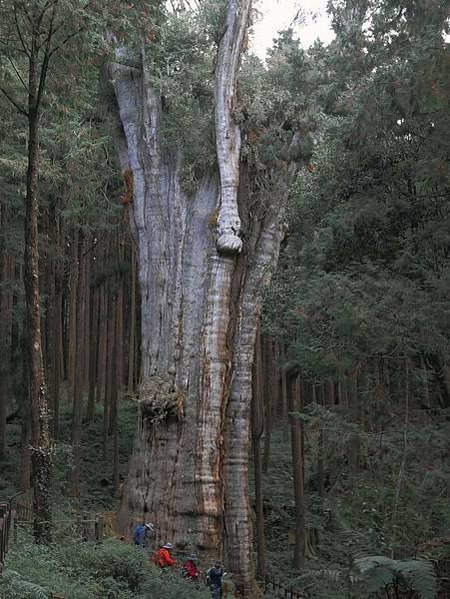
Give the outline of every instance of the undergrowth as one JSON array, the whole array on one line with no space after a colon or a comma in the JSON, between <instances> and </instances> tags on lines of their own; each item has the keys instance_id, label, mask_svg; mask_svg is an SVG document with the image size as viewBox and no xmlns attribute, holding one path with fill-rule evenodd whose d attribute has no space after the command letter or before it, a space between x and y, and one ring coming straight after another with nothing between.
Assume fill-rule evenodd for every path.
<instances>
[{"instance_id":1,"label":"undergrowth","mask_svg":"<svg viewBox=\"0 0 450 599\"><path fill-rule=\"evenodd\" d=\"M317 487L317 461L316 424L305 418L305 492L308 551L305 568L300 572L291 567L294 545L295 515L289 430L280 424L272 433L269 469L264 480L266 533L268 550L269 576L282 581L285 586L300 590L310 599L361 599L380 597L427 598L448 596L437 594L435 575L431 564L439 560L439 555L428 555L419 548L430 539L444 539L448 537L450 476L447 463L443 456L448 450L449 424L444 420L429 420L422 415L411 418L408 433L408 443L404 473L399 484L399 472L404 449L402 437L392 429L380 435L355 429L349 434L343 418L336 414L328 421L321 415L324 438L325 490L321 497ZM360 437L358 461L354 459L351 441L356 433Z\"/></svg>"},{"instance_id":2,"label":"undergrowth","mask_svg":"<svg viewBox=\"0 0 450 599\"><path fill-rule=\"evenodd\" d=\"M196 589L181 578L178 573L163 573L149 562L147 554L135 547L114 539L110 539L100 544L85 542L65 536L62 531L58 541L49 546L35 545L29 533L22 531L19 538L7 556L5 572L0 579L0 599L49 599L56 596L66 599L202 599L211 598L207 588Z\"/></svg>"}]
</instances>

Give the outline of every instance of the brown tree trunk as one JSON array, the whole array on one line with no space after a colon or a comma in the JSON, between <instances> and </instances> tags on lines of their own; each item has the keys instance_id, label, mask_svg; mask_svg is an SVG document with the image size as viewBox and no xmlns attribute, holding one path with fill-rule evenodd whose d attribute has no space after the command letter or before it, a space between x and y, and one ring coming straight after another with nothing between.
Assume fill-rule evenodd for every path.
<instances>
[{"instance_id":1,"label":"brown tree trunk","mask_svg":"<svg viewBox=\"0 0 450 599\"><path fill-rule=\"evenodd\" d=\"M117 287L116 314L115 323L116 327L115 340L116 364L115 368L116 372L116 385L118 394L120 395L123 388L124 382L124 283L123 276L121 273L118 278ZM119 260L121 264L124 260L124 255L123 240L119 239Z\"/></svg>"},{"instance_id":2,"label":"brown tree trunk","mask_svg":"<svg viewBox=\"0 0 450 599\"><path fill-rule=\"evenodd\" d=\"M95 412L96 392L97 370L98 351L99 321L99 289L95 288L93 292L93 297L91 311L91 335L88 341L90 345L89 360L89 386L86 416L87 423L93 423Z\"/></svg>"},{"instance_id":3,"label":"brown tree trunk","mask_svg":"<svg viewBox=\"0 0 450 599\"><path fill-rule=\"evenodd\" d=\"M115 319L114 317L115 331L115 361L114 370L112 376L111 416L111 433L113 437L113 457L112 480L114 490L117 494L119 488L119 437L118 433L119 429L119 424L118 420L119 416L118 406L119 396L119 391L123 382L123 357L121 346L123 334L122 328L123 326L123 283L120 279L117 295L117 300L114 305Z\"/></svg>"},{"instance_id":4,"label":"brown tree trunk","mask_svg":"<svg viewBox=\"0 0 450 599\"><path fill-rule=\"evenodd\" d=\"M304 486L304 465L303 442L303 428L302 419L291 415L291 439L293 470L294 492L295 508L296 512L295 521L295 543L293 565L294 569L300 569L304 567L305 561L306 539L305 509ZM300 391L300 380L297 378L294 380L289 381L288 390L289 411L293 413L299 413L302 409L302 399Z\"/></svg>"},{"instance_id":5,"label":"brown tree trunk","mask_svg":"<svg viewBox=\"0 0 450 599\"><path fill-rule=\"evenodd\" d=\"M29 406L26 400L29 399L24 397L25 401L22 407L21 414L22 419L21 424L21 432L20 449L21 453L20 458L20 491L25 492L31 488L31 454L30 450L31 432L31 418Z\"/></svg>"},{"instance_id":6,"label":"brown tree trunk","mask_svg":"<svg viewBox=\"0 0 450 599\"><path fill-rule=\"evenodd\" d=\"M112 412L115 408L115 369L116 365L115 354L115 305L116 299L111 289L107 289L107 331L106 346L107 350L106 363L106 376L104 396L103 425L103 456L106 461L108 450L108 437L112 432L112 426L114 414Z\"/></svg>"},{"instance_id":7,"label":"brown tree trunk","mask_svg":"<svg viewBox=\"0 0 450 599\"><path fill-rule=\"evenodd\" d=\"M49 214L49 235L53 252L48 261L49 265L48 310L46 322L48 359L48 373L50 397L52 409L52 431L54 439L59 438L59 404L60 370L61 358L59 353L61 344L62 326L61 320L62 316L62 294L63 276L61 256L64 250L61 235L60 219L56 211L56 205L52 204Z\"/></svg>"},{"instance_id":8,"label":"brown tree trunk","mask_svg":"<svg viewBox=\"0 0 450 599\"><path fill-rule=\"evenodd\" d=\"M6 425L7 407L10 401L11 385L11 377L10 373L11 365L11 343L12 327L13 305L13 295L10 288L12 283L13 271L11 258L2 247L0 255L0 352L1 359L0 364L0 459L5 456L7 444L7 430ZM4 215L0 213L0 227L6 227Z\"/></svg>"},{"instance_id":9,"label":"brown tree trunk","mask_svg":"<svg viewBox=\"0 0 450 599\"><path fill-rule=\"evenodd\" d=\"M72 463L68 476L69 486L68 494L73 497L80 497L80 491L81 443L81 437L83 406L82 396L83 388L84 353L85 349L83 344L86 313L85 295L86 277L85 259L83 256L83 251L84 245L81 231L78 238L74 236L74 243L76 247L74 250L74 264L77 268L78 273L76 277L77 285L77 291L75 304L76 312L74 316L76 324L74 335L77 340L75 351L74 364L74 375L72 401L72 423L71 427Z\"/></svg>"},{"instance_id":10,"label":"brown tree trunk","mask_svg":"<svg viewBox=\"0 0 450 599\"><path fill-rule=\"evenodd\" d=\"M36 541L50 542L51 536L50 481L52 466L52 451L49 428L50 413L46 394L41 339L39 273L38 230L38 213L39 209L37 183L38 179L39 118L38 75L38 47L37 37L32 37L29 61L28 144L28 160L26 190L24 271L25 301L26 309L27 353L29 369L29 393L31 409L31 446L34 519L34 532Z\"/></svg>"},{"instance_id":11,"label":"brown tree trunk","mask_svg":"<svg viewBox=\"0 0 450 599\"><path fill-rule=\"evenodd\" d=\"M262 466L264 474L267 474L269 468L270 458L271 436L273 423L274 405L274 396L273 392L274 386L274 376L278 369L275 372L273 358L271 352L270 340L265 336L262 337L262 343L264 366L264 381L263 390L265 410L264 411L265 420L264 433L264 446Z\"/></svg>"},{"instance_id":12,"label":"brown tree trunk","mask_svg":"<svg viewBox=\"0 0 450 599\"><path fill-rule=\"evenodd\" d=\"M252 439L254 471L255 501L256 525L257 557L257 574L261 580L265 580L267 573L266 550L264 526L263 493L262 467L261 444L261 438L264 431L264 414L263 385L264 377L262 344L260 328L258 326L258 331L256 339L253 372L252 405L251 415L252 419L251 433Z\"/></svg>"},{"instance_id":13,"label":"brown tree trunk","mask_svg":"<svg viewBox=\"0 0 450 599\"><path fill-rule=\"evenodd\" d=\"M77 354L77 347L81 342L80 332L77 326L77 301L79 298L79 274L78 251L78 230L74 229L71 238L71 261L70 280L69 307L68 364L68 380L70 389L73 391L77 374L76 360Z\"/></svg>"},{"instance_id":14,"label":"brown tree trunk","mask_svg":"<svg viewBox=\"0 0 450 599\"><path fill-rule=\"evenodd\" d=\"M100 288L99 329L99 347L98 356L97 379L97 388L96 401L101 402L105 392L106 386L107 347L108 339L107 341L108 319L108 300L106 284L102 284Z\"/></svg>"}]
</instances>

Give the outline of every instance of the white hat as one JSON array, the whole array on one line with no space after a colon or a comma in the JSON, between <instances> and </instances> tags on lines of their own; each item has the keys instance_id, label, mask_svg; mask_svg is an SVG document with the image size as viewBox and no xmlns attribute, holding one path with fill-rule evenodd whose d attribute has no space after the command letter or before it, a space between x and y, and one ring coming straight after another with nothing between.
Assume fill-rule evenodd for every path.
<instances>
[{"instance_id":1,"label":"white hat","mask_svg":"<svg viewBox=\"0 0 450 599\"><path fill-rule=\"evenodd\" d=\"M153 531L155 529L155 525L151 522L147 523L145 523L145 527L150 531Z\"/></svg>"},{"instance_id":2,"label":"white hat","mask_svg":"<svg viewBox=\"0 0 450 599\"><path fill-rule=\"evenodd\" d=\"M163 548L168 549L173 549L173 545L170 543L166 543L163 547Z\"/></svg>"}]
</instances>

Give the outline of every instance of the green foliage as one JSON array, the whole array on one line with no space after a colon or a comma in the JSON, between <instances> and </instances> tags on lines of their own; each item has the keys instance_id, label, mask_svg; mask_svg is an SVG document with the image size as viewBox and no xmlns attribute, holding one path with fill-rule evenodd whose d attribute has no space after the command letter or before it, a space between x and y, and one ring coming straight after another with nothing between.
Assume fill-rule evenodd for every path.
<instances>
[{"instance_id":1,"label":"green foliage","mask_svg":"<svg viewBox=\"0 0 450 599\"><path fill-rule=\"evenodd\" d=\"M324 68L324 76L314 79L318 90L305 99L307 105L314 99L323 111L318 123L317 137L320 141L315 153L311 171L301 173L292 191L289 217L290 231L282 265L267 303L269 330L291 340L289 360L300 365L311 379L337 378L346 372L360 368L380 356L425 358L431 371L432 356L447 356L449 349L449 316L446 305L449 289L448 229L450 216L448 177L449 102L450 82L446 65L447 48L443 36L448 26L444 16L444 2L436 2L436 12L425 17L418 2L412 2L410 11L393 2L330 2L337 39L326 49L313 49Z\"/></svg>"},{"instance_id":2,"label":"green foliage","mask_svg":"<svg viewBox=\"0 0 450 599\"><path fill-rule=\"evenodd\" d=\"M51 596L47 590L40 586L26 580L18 573L12 570L7 570L0 579L0 593L4 596L13 599L49 599Z\"/></svg>"},{"instance_id":3,"label":"green foliage","mask_svg":"<svg viewBox=\"0 0 450 599\"><path fill-rule=\"evenodd\" d=\"M68 599L102 599L106 597L113 599L142 599L146 597L159 597L163 599L176 599L181 596L186 599L205 598L211 596L206 589L197 590L175 573L164 574L149 563L148 556L145 552L123 542L111 539L101 544L83 542L66 534L66 530L60 530L60 541L48 547L38 547L30 542L28 535L24 533L8 555L5 573L0 580L0 595L3 590L8 598L34 599L49 598L55 594L62 595Z\"/></svg>"},{"instance_id":4,"label":"green foliage","mask_svg":"<svg viewBox=\"0 0 450 599\"><path fill-rule=\"evenodd\" d=\"M356 579L364 592L369 596L375 595L396 584L399 590L415 592L422 599L434 599L436 595L436 578L433 565L430 561L420 560L395 560L380 556L367 556L355 560L355 567L358 574Z\"/></svg>"}]
</instances>

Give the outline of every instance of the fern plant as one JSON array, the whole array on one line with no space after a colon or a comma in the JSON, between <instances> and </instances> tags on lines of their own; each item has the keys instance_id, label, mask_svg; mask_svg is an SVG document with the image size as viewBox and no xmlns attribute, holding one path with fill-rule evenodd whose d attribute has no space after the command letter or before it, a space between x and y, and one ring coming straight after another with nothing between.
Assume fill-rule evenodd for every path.
<instances>
[{"instance_id":1,"label":"fern plant","mask_svg":"<svg viewBox=\"0 0 450 599\"><path fill-rule=\"evenodd\" d=\"M423 599L434 599L436 595L436 578L432 562L425 560L396 560L381 556L367 556L356 559L354 563L355 569L353 580L367 594L364 596L377 596L380 592L385 592L394 587L405 593L410 592L412 596L419 597Z\"/></svg>"},{"instance_id":2,"label":"fern plant","mask_svg":"<svg viewBox=\"0 0 450 599\"><path fill-rule=\"evenodd\" d=\"M39 585L26 580L18 572L11 570L6 570L0 579L0 599L49 599L51 596L48 590L45 589Z\"/></svg>"}]
</instances>

